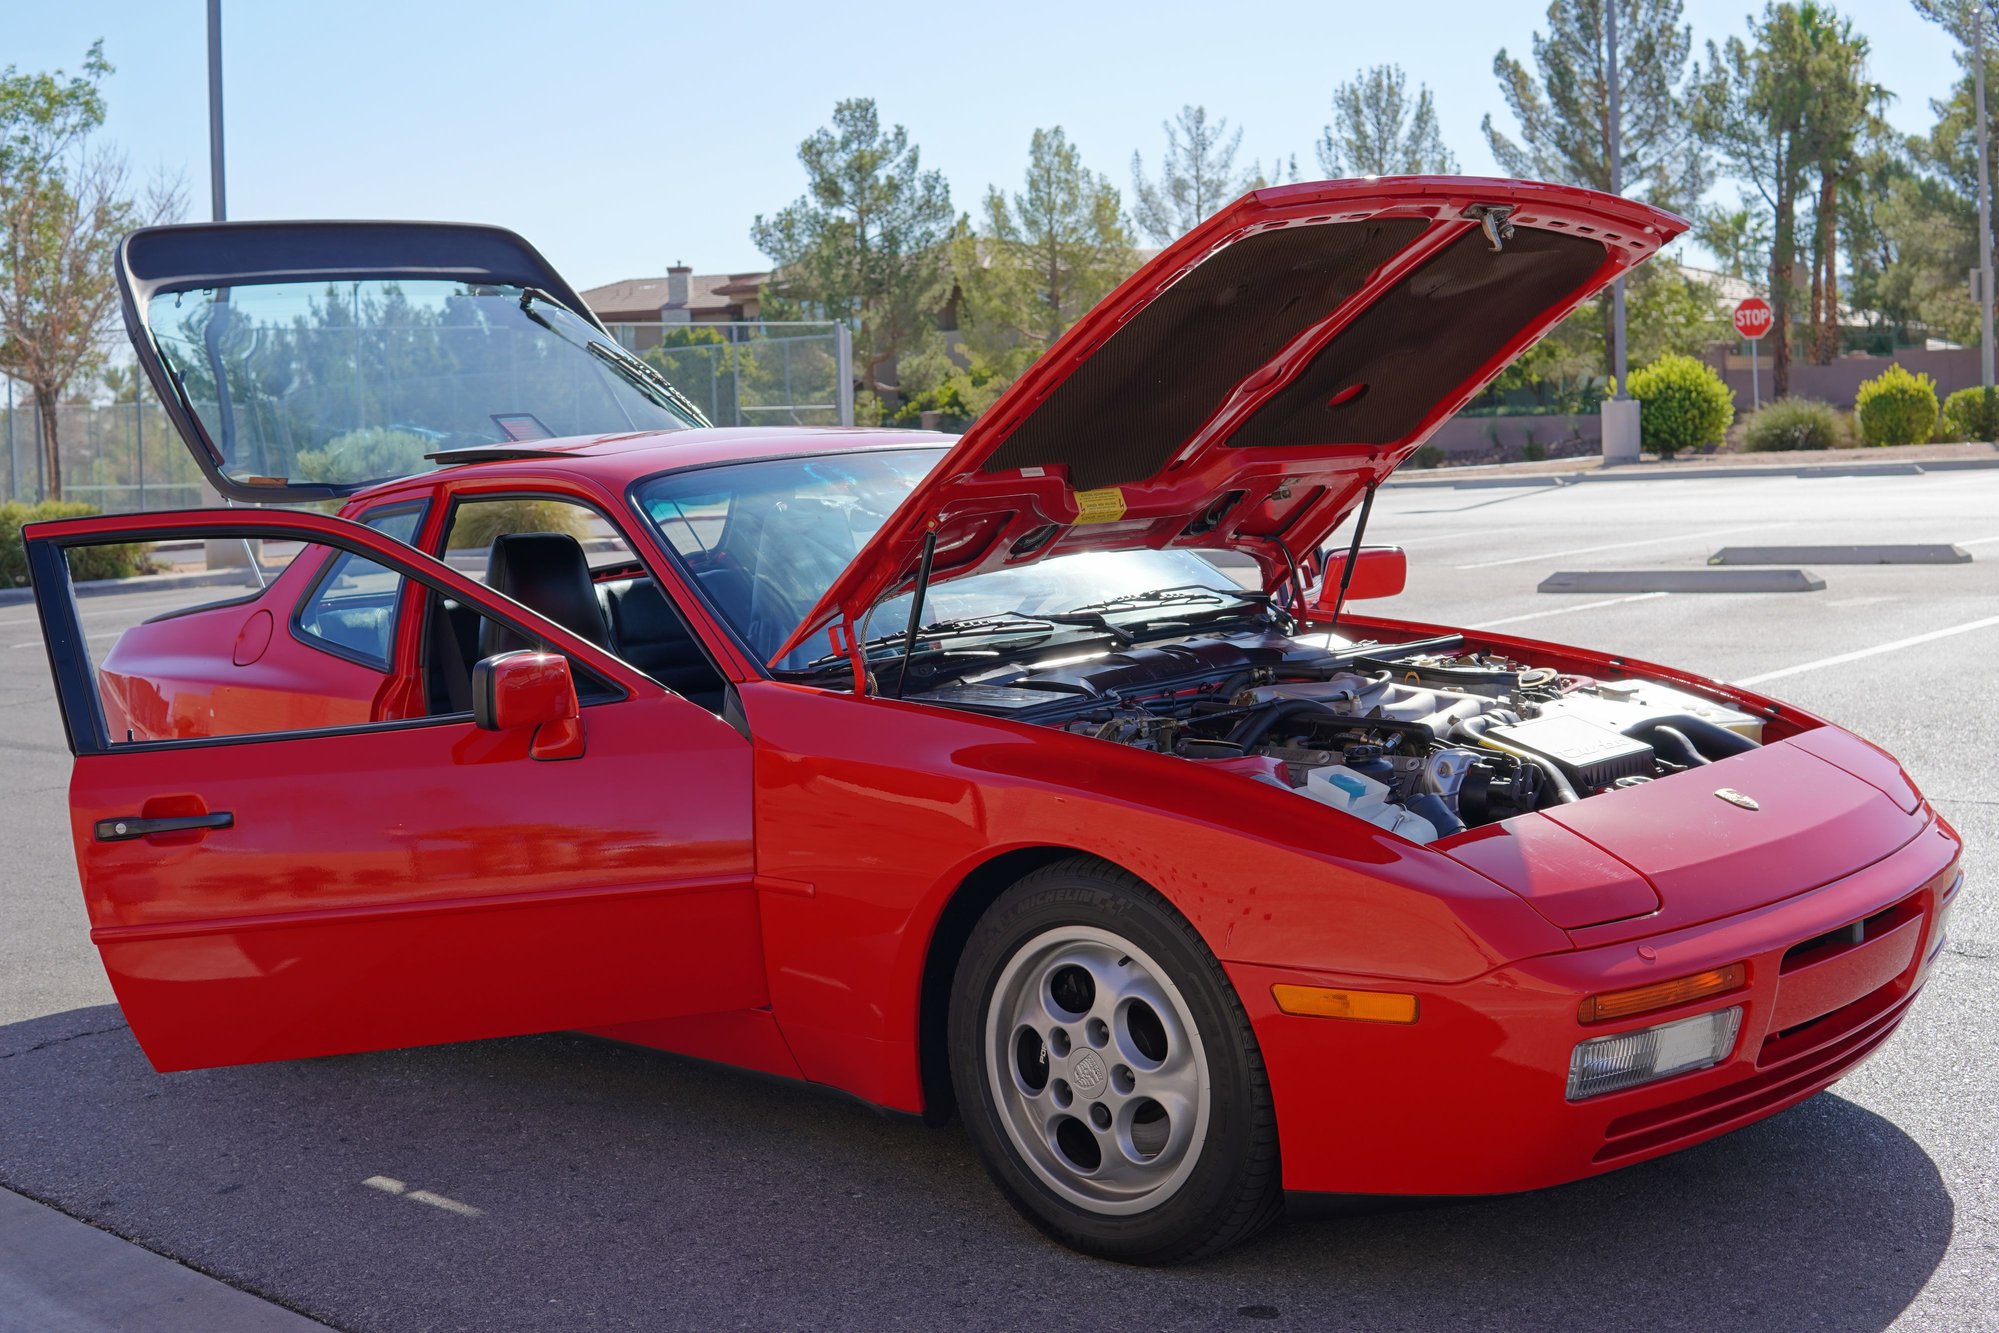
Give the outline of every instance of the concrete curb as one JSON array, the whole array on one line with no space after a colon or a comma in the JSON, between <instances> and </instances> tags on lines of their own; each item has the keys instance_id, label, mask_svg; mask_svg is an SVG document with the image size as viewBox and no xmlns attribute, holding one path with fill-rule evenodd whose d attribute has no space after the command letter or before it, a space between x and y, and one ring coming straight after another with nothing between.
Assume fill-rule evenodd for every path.
<instances>
[{"instance_id":1,"label":"concrete curb","mask_svg":"<svg viewBox=\"0 0 1999 1333\"><path fill-rule=\"evenodd\" d=\"M246 567L175 574L141 575L128 578L82 581L72 585L75 595L83 597L217 586L239 586L247 593L256 590ZM33 602L33 588L0 588L0 607ZM265 579L274 578L282 569L266 569Z\"/></svg>"},{"instance_id":2,"label":"concrete curb","mask_svg":"<svg viewBox=\"0 0 1999 1333\"><path fill-rule=\"evenodd\" d=\"M1549 575L1536 587L1540 593L1734 593L1811 592L1825 589L1825 580L1803 569L1739 568L1735 569L1563 571Z\"/></svg>"},{"instance_id":3,"label":"concrete curb","mask_svg":"<svg viewBox=\"0 0 1999 1333\"><path fill-rule=\"evenodd\" d=\"M1710 566L1789 565L1806 563L1852 565L1907 564L1946 565L1972 562L1972 555L1953 544L1929 544L1840 545L1822 546L1732 546L1719 549L1707 560Z\"/></svg>"},{"instance_id":4,"label":"concrete curb","mask_svg":"<svg viewBox=\"0 0 1999 1333\"><path fill-rule=\"evenodd\" d=\"M49 1333L117 1333L143 1328L158 1333L322 1333L326 1326L96 1228L8 1189L0 1189L0 1313L0 1325Z\"/></svg>"},{"instance_id":5,"label":"concrete curb","mask_svg":"<svg viewBox=\"0 0 1999 1333\"><path fill-rule=\"evenodd\" d=\"M1468 478L1394 477L1383 483L1384 488L1442 489L1517 488L1541 486L1555 487L1589 483L1667 480L1709 480L1743 478L1821 478L1867 476L1915 476L1935 472L1999 469L1999 456L1991 459L1956 459L1921 462L1897 462L1779 466L1724 466L1671 470L1610 468L1558 473L1540 472L1509 476L1485 476Z\"/></svg>"}]
</instances>

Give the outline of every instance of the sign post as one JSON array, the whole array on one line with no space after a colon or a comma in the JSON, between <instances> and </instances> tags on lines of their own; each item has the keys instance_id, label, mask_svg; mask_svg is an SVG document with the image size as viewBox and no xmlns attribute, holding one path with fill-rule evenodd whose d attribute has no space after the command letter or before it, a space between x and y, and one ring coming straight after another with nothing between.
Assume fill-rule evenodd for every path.
<instances>
[{"instance_id":1,"label":"sign post","mask_svg":"<svg viewBox=\"0 0 1999 1333\"><path fill-rule=\"evenodd\" d=\"M1758 297L1749 297L1738 304L1733 313L1733 325L1737 332L1749 342L1752 374L1752 397L1754 406L1760 409L1760 380L1757 344L1769 331L1773 323L1773 311L1768 302Z\"/></svg>"}]
</instances>

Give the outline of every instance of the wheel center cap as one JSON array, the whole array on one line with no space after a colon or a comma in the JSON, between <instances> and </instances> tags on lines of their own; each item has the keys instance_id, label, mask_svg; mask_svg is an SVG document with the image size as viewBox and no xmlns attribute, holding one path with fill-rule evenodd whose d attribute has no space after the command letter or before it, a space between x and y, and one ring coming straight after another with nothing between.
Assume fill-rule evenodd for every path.
<instances>
[{"instance_id":1,"label":"wheel center cap","mask_svg":"<svg viewBox=\"0 0 1999 1333\"><path fill-rule=\"evenodd\" d=\"M1108 1082L1108 1071L1102 1059L1094 1051L1084 1050L1074 1060L1070 1073L1070 1081L1075 1090L1086 1098L1095 1099L1106 1089Z\"/></svg>"}]
</instances>

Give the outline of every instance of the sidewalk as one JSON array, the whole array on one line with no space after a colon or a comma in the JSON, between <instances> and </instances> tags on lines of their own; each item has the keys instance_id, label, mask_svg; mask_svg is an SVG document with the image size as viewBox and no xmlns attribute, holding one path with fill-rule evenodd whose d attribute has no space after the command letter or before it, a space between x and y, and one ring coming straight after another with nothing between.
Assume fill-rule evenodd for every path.
<instances>
[{"instance_id":1,"label":"sidewalk","mask_svg":"<svg viewBox=\"0 0 1999 1333\"><path fill-rule=\"evenodd\" d=\"M1762 453L1722 453L1681 457L1671 462L1651 461L1606 468L1599 456L1489 465L1427 469L1400 468L1384 487L1439 487L1564 484L1651 479L1699 479L1793 475L1918 475L1925 472L1999 467L1999 446L1990 442Z\"/></svg>"},{"instance_id":2,"label":"sidewalk","mask_svg":"<svg viewBox=\"0 0 1999 1333\"><path fill-rule=\"evenodd\" d=\"M150 1333L324 1333L324 1325L211 1278L4 1188L0 1188L0 1333L123 1333L143 1329Z\"/></svg>"}]
</instances>

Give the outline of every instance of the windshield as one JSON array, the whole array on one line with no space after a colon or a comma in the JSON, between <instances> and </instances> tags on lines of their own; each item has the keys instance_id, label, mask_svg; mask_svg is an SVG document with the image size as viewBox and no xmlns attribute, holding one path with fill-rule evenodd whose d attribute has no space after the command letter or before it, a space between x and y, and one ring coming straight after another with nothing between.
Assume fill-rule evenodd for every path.
<instances>
[{"instance_id":1,"label":"windshield","mask_svg":"<svg viewBox=\"0 0 1999 1333\"><path fill-rule=\"evenodd\" d=\"M678 429L705 423L660 378L575 314L528 288L437 280L357 280L224 286L156 295L146 311L147 330L217 452L223 473L250 484L266 478L347 489L427 470L427 452L566 436Z\"/></svg>"},{"instance_id":2,"label":"windshield","mask_svg":"<svg viewBox=\"0 0 1999 1333\"><path fill-rule=\"evenodd\" d=\"M664 475L641 485L636 495L642 510L694 573L709 599L760 659L769 660L870 537L943 456L942 449L923 448L756 462ZM997 616L1058 614L1118 597L1189 586L1238 591L1230 577L1191 552L1135 550L1061 556L936 584L926 597L924 624ZM904 594L877 604L862 637L903 630L911 598ZM823 641L796 648L778 667L797 669L828 653Z\"/></svg>"}]
</instances>

